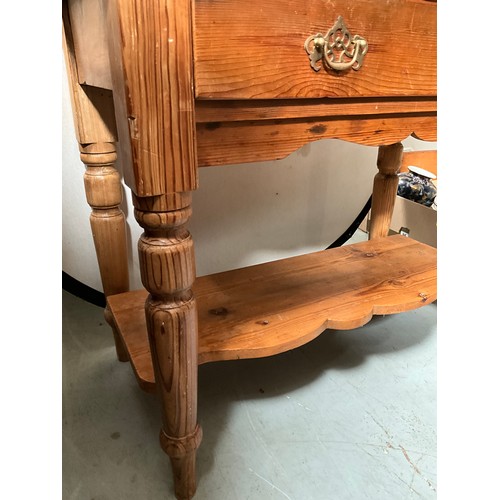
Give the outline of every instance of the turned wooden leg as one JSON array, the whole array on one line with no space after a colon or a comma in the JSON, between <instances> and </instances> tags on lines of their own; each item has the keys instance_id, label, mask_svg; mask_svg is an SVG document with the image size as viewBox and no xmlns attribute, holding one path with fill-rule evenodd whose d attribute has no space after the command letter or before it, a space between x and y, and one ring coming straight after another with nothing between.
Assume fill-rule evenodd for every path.
<instances>
[{"instance_id":1,"label":"turned wooden leg","mask_svg":"<svg viewBox=\"0 0 500 500\"><path fill-rule=\"evenodd\" d=\"M105 296L128 291L129 283L124 214L119 207L122 201L122 193L120 176L114 166L117 157L114 144L110 143L103 144L94 144L80 145L81 159L86 166L86 172L84 176L85 189L87 201L91 208L90 221L103 288ZM121 339L116 330L113 320L106 306L105 318L112 328L114 337L117 356L120 361L128 361L128 355Z\"/></svg>"},{"instance_id":2,"label":"turned wooden leg","mask_svg":"<svg viewBox=\"0 0 500 500\"><path fill-rule=\"evenodd\" d=\"M148 210L147 199L135 198L135 217L144 230L138 245L142 282L150 294L145 305L147 326L158 393L162 404L163 424L160 433L160 442L163 449L170 457L173 470L176 498L181 499L192 499L196 489L195 457L202 436L201 429L197 423L197 404L198 342L196 302L191 289L195 276L193 245L191 237L185 226L191 214L190 205L163 212ZM190 197L184 197L184 203L190 203Z\"/></svg>"},{"instance_id":3,"label":"turned wooden leg","mask_svg":"<svg viewBox=\"0 0 500 500\"><path fill-rule=\"evenodd\" d=\"M377 164L379 172L375 175L372 199L370 231L369 234L370 239L387 236L389 232L392 217L397 193L398 181L398 172L402 163L403 146L400 142L387 146L381 146L378 153Z\"/></svg>"},{"instance_id":4,"label":"turned wooden leg","mask_svg":"<svg viewBox=\"0 0 500 500\"><path fill-rule=\"evenodd\" d=\"M122 199L122 191L120 177L114 166L117 158L115 145L117 136L112 95L112 91L86 85L80 83L74 43L67 2L63 2L64 50L77 139L80 148L81 158L86 167L84 179L87 200L92 209L90 220L104 294L109 295L129 291L129 283L124 213L119 209ZM128 360L128 356L115 327L109 312L106 307L105 318L112 327L118 359L122 361Z\"/></svg>"}]
</instances>

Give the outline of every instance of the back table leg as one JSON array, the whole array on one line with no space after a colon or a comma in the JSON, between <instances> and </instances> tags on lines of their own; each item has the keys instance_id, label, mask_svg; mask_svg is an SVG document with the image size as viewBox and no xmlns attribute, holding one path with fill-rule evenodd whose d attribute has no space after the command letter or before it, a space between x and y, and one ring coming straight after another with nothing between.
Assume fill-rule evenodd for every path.
<instances>
[{"instance_id":1,"label":"back table leg","mask_svg":"<svg viewBox=\"0 0 500 500\"><path fill-rule=\"evenodd\" d=\"M84 179L87 200L92 209L90 221L103 289L105 296L129 291L129 282L125 227L125 218L120 206L122 199L122 190L120 176L115 167L117 156L115 144L117 140L116 125L111 91L82 84L79 81L73 35L66 2L63 2L64 49L70 94L72 103L76 134L80 149L81 159L86 167ZM115 329L106 306L105 318L112 326L118 360L127 361L128 356L122 342Z\"/></svg>"},{"instance_id":2,"label":"back table leg","mask_svg":"<svg viewBox=\"0 0 500 500\"><path fill-rule=\"evenodd\" d=\"M122 191L119 173L114 167L116 156L114 144L91 144L80 146L82 160L87 168L84 178L87 201L92 208L90 222L105 296L111 295L128 291L129 283L125 228L125 217L119 206L122 200ZM112 328L114 337L117 356L120 361L128 361L128 355L121 339L117 332L106 304L105 318Z\"/></svg>"},{"instance_id":3,"label":"back table leg","mask_svg":"<svg viewBox=\"0 0 500 500\"><path fill-rule=\"evenodd\" d=\"M398 183L398 178L397 174L401 166L403 151L403 146L400 142L387 146L381 146L378 153L377 164L379 172L375 175L373 190L371 214L371 220L369 234L370 239L387 236L389 232L391 222L396 198Z\"/></svg>"}]
</instances>

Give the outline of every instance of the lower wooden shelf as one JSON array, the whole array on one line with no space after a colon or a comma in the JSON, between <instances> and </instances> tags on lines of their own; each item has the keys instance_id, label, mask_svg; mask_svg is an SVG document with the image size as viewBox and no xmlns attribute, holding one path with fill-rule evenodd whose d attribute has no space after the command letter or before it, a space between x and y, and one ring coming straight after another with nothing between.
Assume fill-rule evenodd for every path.
<instances>
[{"instance_id":1,"label":"lower wooden shelf","mask_svg":"<svg viewBox=\"0 0 500 500\"><path fill-rule=\"evenodd\" d=\"M198 278L193 288L198 306L199 325L198 364L213 361L263 357L283 352L307 343L328 328L346 330L365 325L373 315L397 313L417 308L435 301L437 292L437 249L400 235L374 240ZM144 305L147 295L146 290L138 290L108 297L108 304L118 331L123 339L140 386L148 392L154 392L155 385L145 320Z\"/></svg>"}]
</instances>

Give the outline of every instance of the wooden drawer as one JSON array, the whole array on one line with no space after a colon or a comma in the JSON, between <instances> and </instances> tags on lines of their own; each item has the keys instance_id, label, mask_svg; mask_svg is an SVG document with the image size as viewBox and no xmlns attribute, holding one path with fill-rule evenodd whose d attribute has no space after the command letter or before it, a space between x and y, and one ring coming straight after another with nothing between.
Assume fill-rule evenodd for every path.
<instances>
[{"instance_id":1,"label":"wooden drawer","mask_svg":"<svg viewBox=\"0 0 500 500\"><path fill-rule=\"evenodd\" d=\"M436 2L425 0L309 0L255 0L248 2L237 0L195 0L194 38L195 42L195 86L197 98L247 99L253 98L384 97L395 96L436 96ZM368 51L359 70L326 71L324 66L317 72L312 69L303 44L307 38L318 33L325 35L333 26L340 15L352 36L359 35L368 42Z\"/></svg>"}]
</instances>

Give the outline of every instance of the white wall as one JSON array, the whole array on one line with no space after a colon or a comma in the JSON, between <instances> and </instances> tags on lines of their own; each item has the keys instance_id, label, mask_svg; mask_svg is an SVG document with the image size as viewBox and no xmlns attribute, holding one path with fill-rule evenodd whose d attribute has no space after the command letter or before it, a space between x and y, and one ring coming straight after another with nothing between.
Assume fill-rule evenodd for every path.
<instances>
[{"instance_id":1,"label":"white wall","mask_svg":"<svg viewBox=\"0 0 500 500\"><path fill-rule=\"evenodd\" d=\"M376 168L377 149L335 140L325 140L308 144L283 160L268 162L200 169L200 187L193 195L193 215L189 225L195 244L197 274L202 275L323 249L338 238L348 227L359 213L370 196ZM98 290L102 291L88 218L90 209L86 202L83 184L84 165L80 161L73 123L68 87L63 64L63 139L62 247L63 270L76 279ZM141 287L136 246L142 229L135 222L129 189L124 188L126 196L122 207L126 215L129 244L131 288ZM436 143L426 143L410 138L403 142L408 149L436 149Z\"/></svg>"}]
</instances>

